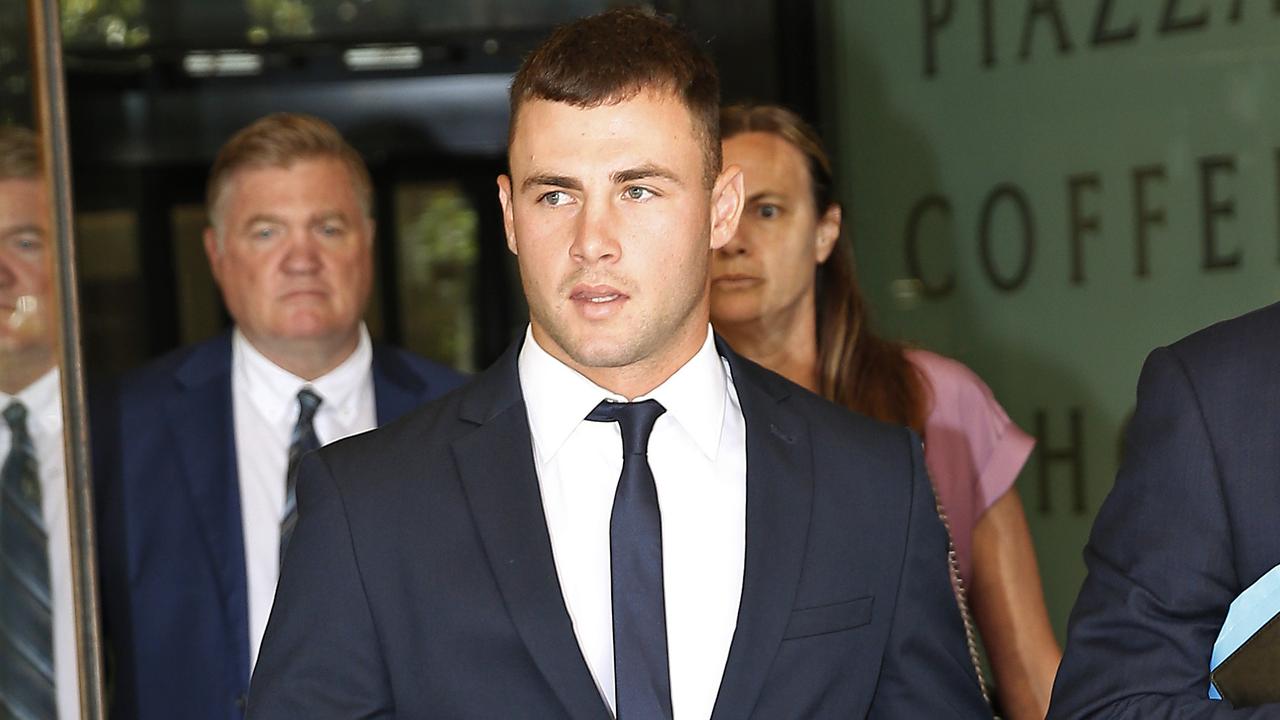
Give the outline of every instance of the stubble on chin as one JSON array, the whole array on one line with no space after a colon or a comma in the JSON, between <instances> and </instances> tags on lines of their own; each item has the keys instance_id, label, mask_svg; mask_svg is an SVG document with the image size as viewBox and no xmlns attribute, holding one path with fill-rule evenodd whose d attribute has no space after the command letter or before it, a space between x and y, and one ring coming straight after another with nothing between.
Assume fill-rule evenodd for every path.
<instances>
[{"instance_id":1,"label":"stubble on chin","mask_svg":"<svg viewBox=\"0 0 1280 720\"><path fill-rule=\"evenodd\" d=\"M638 332L602 333L593 336L588 328L582 337L570 348L566 347L566 351L581 366L593 368L619 368L633 365L641 361L646 356L643 339L644 335Z\"/></svg>"},{"instance_id":2,"label":"stubble on chin","mask_svg":"<svg viewBox=\"0 0 1280 720\"><path fill-rule=\"evenodd\" d=\"M581 369L626 367L644 359L647 345L653 344L649 339L651 323L642 318L628 317L631 308L624 308L623 314L608 321L591 321L575 316L571 301L565 293L549 306L539 309L531 306L531 317L536 330L549 339L556 347L545 349L566 359Z\"/></svg>"},{"instance_id":3,"label":"stubble on chin","mask_svg":"<svg viewBox=\"0 0 1280 720\"><path fill-rule=\"evenodd\" d=\"M541 313L534 313L533 320L537 330L550 339L556 348L543 348L551 351L556 349L580 368L614 368L629 365L637 359L634 338L625 328L609 328L586 322L574 322L573 318L560 315L550 318L540 317Z\"/></svg>"}]
</instances>

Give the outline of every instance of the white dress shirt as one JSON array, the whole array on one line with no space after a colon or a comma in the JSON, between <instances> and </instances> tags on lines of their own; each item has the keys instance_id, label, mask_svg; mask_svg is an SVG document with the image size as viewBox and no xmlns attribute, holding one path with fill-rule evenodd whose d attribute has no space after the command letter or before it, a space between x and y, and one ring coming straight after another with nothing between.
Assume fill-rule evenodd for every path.
<instances>
[{"instance_id":1,"label":"white dress shirt","mask_svg":"<svg viewBox=\"0 0 1280 720\"><path fill-rule=\"evenodd\" d=\"M706 719L713 709L736 624L742 586L745 544L745 425L728 366L717 354L709 327L707 337L699 352L656 390L636 400L655 399L665 407L650 436L648 456L659 498L662 523L664 588L672 701L675 720ZM600 387L545 352L528 332L517 363L531 431L537 474L557 572L577 640L601 695L612 711L616 707L613 662L609 519L622 465L620 425L584 420L602 399L627 400Z\"/></svg>"},{"instance_id":2,"label":"white dress shirt","mask_svg":"<svg viewBox=\"0 0 1280 720\"><path fill-rule=\"evenodd\" d=\"M0 411L16 399L27 407L27 428L35 448L41 484L42 513L48 540L49 573L52 611L52 641L58 717L64 720L80 717L80 710L70 544L60 373L56 366L15 396L0 393ZM10 451L11 434L7 423L0 419L0 464Z\"/></svg>"},{"instance_id":3,"label":"white dress shirt","mask_svg":"<svg viewBox=\"0 0 1280 720\"><path fill-rule=\"evenodd\" d=\"M280 524L284 515L288 453L292 432L299 415L298 391L308 386L323 399L312 422L321 445L377 427L371 362L373 349L367 331L362 325L357 348L344 362L324 376L308 382L277 366L256 350L238 329L232 335L232 391L236 457L239 482L247 585L250 661L251 672L256 661L273 602L279 571Z\"/></svg>"}]
</instances>

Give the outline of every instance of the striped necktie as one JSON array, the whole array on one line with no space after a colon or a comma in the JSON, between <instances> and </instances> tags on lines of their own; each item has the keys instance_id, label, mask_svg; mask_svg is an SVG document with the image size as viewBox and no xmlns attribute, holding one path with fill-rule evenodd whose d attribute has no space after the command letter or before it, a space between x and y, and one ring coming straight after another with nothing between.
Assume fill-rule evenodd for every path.
<instances>
[{"instance_id":1,"label":"striped necktie","mask_svg":"<svg viewBox=\"0 0 1280 720\"><path fill-rule=\"evenodd\" d=\"M0 710L0 716L33 720L57 717L53 661L51 605L47 537L41 503L42 495L35 448L27 428L27 408L16 400L2 412L10 430L10 448L0 472L0 645Z\"/></svg>"},{"instance_id":2,"label":"striped necktie","mask_svg":"<svg viewBox=\"0 0 1280 720\"><path fill-rule=\"evenodd\" d=\"M288 544L297 521L296 496L296 479L298 462L304 453L317 449L320 445L314 429L314 417L322 401L321 397L309 388L305 387L298 392L299 415L292 432L288 455L286 478L286 498L284 512L281 523L280 560L282 565Z\"/></svg>"}]
</instances>

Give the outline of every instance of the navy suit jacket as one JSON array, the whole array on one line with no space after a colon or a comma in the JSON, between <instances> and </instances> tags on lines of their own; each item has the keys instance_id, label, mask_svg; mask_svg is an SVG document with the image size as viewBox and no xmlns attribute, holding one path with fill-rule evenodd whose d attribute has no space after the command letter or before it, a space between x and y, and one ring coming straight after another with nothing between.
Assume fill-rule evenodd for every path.
<instances>
[{"instance_id":1,"label":"navy suit jacket","mask_svg":"<svg viewBox=\"0 0 1280 720\"><path fill-rule=\"evenodd\" d=\"M581 654L556 574L513 347L494 367L464 388L372 433L333 444L304 460L299 477L299 519L250 691L251 720L346 718L550 719L609 720L610 715ZM745 571L739 614L713 717L719 720L754 718L991 718L975 679L949 580L946 539L914 434L853 415L732 354L724 345L746 422L747 486Z\"/></svg>"},{"instance_id":2,"label":"navy suit jacket","mask_svg":"<svg viewBox=\"0 0 1280 720\"><path fill-rule=\"evenodd\" d=\"M248 618L243 538L232 410L230 332L203 343L180 349L123 378L111 391L95 398L91 411L95 490L98 519L100 582L112 693L111 714L113 718L230 720L242 717L249 683ZM398 349L375 344L372 363L378 423L388 422L461 383L458 373Z\"/></svg>"},{"instance_id":3,"label":"navy suit jacket","mask_svg":"<svg viewBox=\"0 0 1280 720\"><path fill-rule=\"evenodd\" d=\"M1138 383L1137 409L1128 429L1124 459L1112 490L1100 509L1084 554L1089 572L1072 612L1064 658L1057 676L1049 716L1053 718L1280 718L1280 706L1234 711L1229 703L1207 700L1211 651L1232 600L1280 561L1280 305L1274 305L1201 331L1149 355Z\"/></svg>"}]
</instances>

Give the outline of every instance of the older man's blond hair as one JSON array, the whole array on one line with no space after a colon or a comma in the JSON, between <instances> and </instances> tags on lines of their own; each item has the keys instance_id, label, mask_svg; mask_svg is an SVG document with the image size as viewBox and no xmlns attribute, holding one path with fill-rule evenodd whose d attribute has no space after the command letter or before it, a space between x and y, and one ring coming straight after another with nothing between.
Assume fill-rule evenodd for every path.
<instances>
[{"instance_id":1,"label":"older man's blond hair","mask_svg":"<svg viewBox=\"0 0 1280 720\"><path fill-rule=\"evenodd\" d=\"M40 155L38 137L34 132L24 127L16 126L0 126L0 180L25 179L38 179L40 175Z\"/></svg>"},{"instance_id":2,"label":"older man's blond hair","mask_svg":"<svg viewBox=\"0 0 1280 720\"><path fill-rule=\"evenodd\" d=\"M236 133L220 150L211 169L207 184L206 207L211 225L220 233L221 205L233 175L241 169L274 167L287 168L300 161L327 158L337 159L347 167L354 190L366 216L372 216L373 209L372 184L367 167L358 152L350 146L333 125L317 117L294 113L276 113L262 118Z\"/></svg>"}]
</instances>

